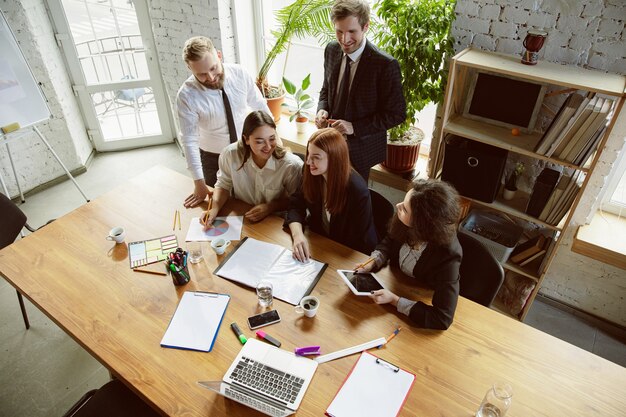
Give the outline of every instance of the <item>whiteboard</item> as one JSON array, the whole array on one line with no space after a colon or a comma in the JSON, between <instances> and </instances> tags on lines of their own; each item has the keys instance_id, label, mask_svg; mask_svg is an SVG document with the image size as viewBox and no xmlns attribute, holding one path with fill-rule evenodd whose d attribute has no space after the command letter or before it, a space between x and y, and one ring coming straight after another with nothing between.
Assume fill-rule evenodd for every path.
<instances>
[{"instance_id":1,"label":"whiteboard","mask_svg":"<svg viewBox=\"0 0 626 417\"><path fill-rule=\"evenodd\" d=\"M0 13L0 127L17 122L22 127L26 127L50 118L51 114L44 97L32 73L2 12Z\"/></svg>"}]
</instances>

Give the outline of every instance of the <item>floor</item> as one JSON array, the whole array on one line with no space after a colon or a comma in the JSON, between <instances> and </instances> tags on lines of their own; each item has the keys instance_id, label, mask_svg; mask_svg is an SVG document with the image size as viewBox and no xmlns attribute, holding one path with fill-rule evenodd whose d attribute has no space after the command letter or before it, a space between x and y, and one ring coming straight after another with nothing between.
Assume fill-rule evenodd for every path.
<instances>
[{"instance_id":1,"label":"floor","mask_svg":"<svg viewBox=\"0 0 626 417\"><path fill-rule=\"evenodd\" d=\"M16 417L20 416L37 417L60 416L88 390L103 385L109 378L108 371L87 353L49 319L26 301L31 327L27 332L24 327L14 289L5 280L0 280L0 353L0 417ZM527 324L546 332L621 365L626 366L626 331L589 318L571 309L555 306L553 301L537 298L526 320ZM135 150L97 155L86 172L76 179L90 199L94 198L130 178L157 164L163 165L182 173L186 173L185 161L174 144ZM44 224L47 220L61 216L85 202L69 180L29 197L21 207L28 215L29 223L36 227ZM381 188L375 184L374 188L392 201L402 200L403 193Z\"/></svg>"}]
</instances>

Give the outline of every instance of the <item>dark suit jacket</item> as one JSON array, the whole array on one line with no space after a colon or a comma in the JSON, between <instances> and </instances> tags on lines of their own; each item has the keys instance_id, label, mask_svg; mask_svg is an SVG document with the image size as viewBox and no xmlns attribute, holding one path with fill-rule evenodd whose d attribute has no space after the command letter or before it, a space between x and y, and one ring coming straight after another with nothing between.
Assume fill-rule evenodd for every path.
<instances>
[{"instance_id":1,"label":"dark suit jacket","mask_svg":"<svg viewBox=\"0 0 626 417\"><path fill-rule=\"evenodd\" d=\"M460 289L460 277L459 272L462 259L462 249L456 235L450 245L446 246L428 245L415 265L412 275L434 289L432 301L432 306L418 301L410 310L409 317L418 327L446 330L452 323L456 308ZM388 236L375 248L383 254L385 263L389 258L394 265L399 265L399 250L403 243L393 240Z\"/></svg>"},{"instance_id":2,"label":"dark suit jacket","mask_svg":"<svg viewBox=\"0 0 626 417\"><path fill-rule=\"evenodd\" d=\"M386 154L386 131L404 121L406 117L406 106L402 90L400 66L396 60L367 41L351 85L345 120L353 123L354 133L348 140L351 161L354 167L360 172L384 161ZM344 53L337 42L331 42L324 50L324 80L319 99L318 110L324 109L332 116L337 89L339 72Z\"/></svg>"},{"instance_id":3,"label":"dark suit jacket","mask_svg":"<svg viewBox=\"0 0 626 417\"><path fill-rule=\"evenodd\" d=\"M289 208L284 225L288 226L291 222L300 222L303 226L308 225L312 231L327 237L360 252L370 254L377 242L376 230L374 226L369 189L363 178L356 172L352 170L347 191L347 203L342 212L331 216L329 229L330 233L326 234L323 226L322 215L323 207L321 201L307 202L301 190L293 194L290 198ZM310 214L307 216L307 209Z\"/></svg>"}]
</instances>

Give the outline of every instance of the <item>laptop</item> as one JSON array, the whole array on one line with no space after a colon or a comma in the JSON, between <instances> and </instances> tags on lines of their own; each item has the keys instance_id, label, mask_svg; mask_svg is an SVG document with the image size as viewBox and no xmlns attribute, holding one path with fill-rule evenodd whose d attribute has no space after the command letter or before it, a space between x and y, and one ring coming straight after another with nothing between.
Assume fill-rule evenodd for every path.
<instances>
[{"instance_id":1,"label":"laptop","mask_svg":"<svg viewBox=\"0 0 626 417\"><path fill-rule=\"evenodd\" d=\"M316 370L318 363L310 359L298 356L291 352L286 351L254 339L248 339L221 381L199 381L198 384L219 394L271 416L288 416L295 413L299 406Z\"/></svg>"}]
</instances>

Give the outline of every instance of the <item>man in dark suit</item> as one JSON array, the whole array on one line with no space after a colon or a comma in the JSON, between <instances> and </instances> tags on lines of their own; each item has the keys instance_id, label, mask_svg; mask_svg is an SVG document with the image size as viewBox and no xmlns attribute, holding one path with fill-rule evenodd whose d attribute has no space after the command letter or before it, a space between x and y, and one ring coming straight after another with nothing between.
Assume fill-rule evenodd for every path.
<instances>
[{"instance_id":1,"label":"man in dark suit","mask_svg":"<svg viewBox=\"0 0 626 417\"><path fill-rule=\"evenodd\" d=\"M316 123L318 127L332 126L347 136L351 163L359 174L367 181L371 167L383 161L386 156L386 131L404 121L406 117L406 106L402 91L400 67L395 59L377 48L364 37L369 27L370 8L366 0L336 0L332 8L331 16L336 32L337 42L332 42L326 47L324 55L324 81L320 93Z\"/></svg>"}]
</instances>

